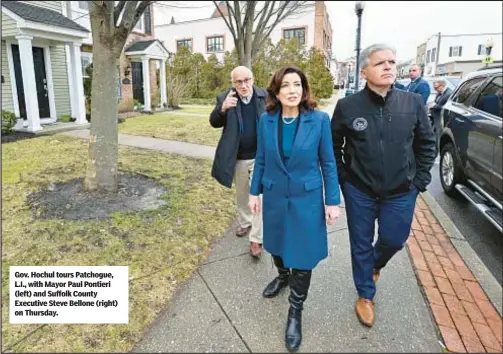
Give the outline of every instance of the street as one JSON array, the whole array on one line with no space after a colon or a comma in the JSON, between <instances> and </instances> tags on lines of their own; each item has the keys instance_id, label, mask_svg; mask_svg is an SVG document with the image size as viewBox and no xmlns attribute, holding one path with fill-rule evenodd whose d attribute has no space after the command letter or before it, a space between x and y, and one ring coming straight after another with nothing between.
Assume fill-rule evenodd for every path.
<instances>
[{"instance_id":1,"label":"street","mask_svg":"<svg viewBox=\"0 0 503 354\"><path fill-rule=\"evenodd\" d=\"M465 200L456 200L446 195L443 190L440 183L438 157L432 170L432 181L428 190L445 212L451 219L470 245L500 284L502 284L503 272L503 236L472 204Z\"/></svg>"}]
</instances>

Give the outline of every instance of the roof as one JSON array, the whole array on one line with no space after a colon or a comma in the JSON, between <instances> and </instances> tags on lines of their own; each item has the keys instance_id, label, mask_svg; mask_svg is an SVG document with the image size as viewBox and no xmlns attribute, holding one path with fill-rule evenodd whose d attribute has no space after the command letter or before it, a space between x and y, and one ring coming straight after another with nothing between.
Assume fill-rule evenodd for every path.
<instances>
[{"instance_id":1,"label":"roof","mask_svg":"<svg viewBox=\"0 0 503 354\"><path fill-rule=\"evenodd\" d=\"M155 39L153 40L137 41L125 50L125 52L132 52L143 51L148 48L151 44L155 42L156 41Z\"/></svg>"},{"instance_id":2,"label":"roof","mask_svg":"<svg viewBox=\"0 0 503 354\"><path fill-rule=\"evenodd\" d=\"M4 7L25 20L72 29L82 31L89 32L89 30L73 21L67 17L58 12L41 7L15 1L2 1L1 6Z\"/></svg>"},{"instance_id":3,"label":"roof","mask_svg":"<svg viewBox=\"0 0 503 354\"><path fill-rule=\"evenodd\" d=\"M483 76L497 74L502 72L501 66L500 68L486 68L484 67L480 69L472 72L471 72L464 76L462 82L464 82L472 78L479 76Z\"/></svg>"},{"instance_id":4,"label":"roof","mask_svg":"<svg viewBox=\"0 0 503 354\"><path fill-rule=\"evenodd\" d=\"M165 52L171 53L165 47L162 42L157 39L152 39L154 40L148 40L138 41L134 43L125 50L125 53L140 52L144 51L151 46L154 42L158 42L163 49L167 51Z\"/></svg>"}]
</instances>

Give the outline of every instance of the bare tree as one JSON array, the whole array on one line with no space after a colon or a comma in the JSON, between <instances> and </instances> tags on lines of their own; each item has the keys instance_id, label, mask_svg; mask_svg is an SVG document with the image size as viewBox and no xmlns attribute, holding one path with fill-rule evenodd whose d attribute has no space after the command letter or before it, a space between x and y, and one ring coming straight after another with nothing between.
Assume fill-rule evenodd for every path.
<instances>
[{"instance_id":1,"label":"bare tree","mask_svg":"<svg viewBox=\"0 0 503 354\"><path fill-rule=\"evenodd\" d=\"M91 112L91 125L89 139L89 155L84 186L85 190L101 190L113 192L117 191L118 157L118 145L117 92L119 60L127 39L135 25L152 1L119 1L116 5L114 1L89 1L89 9L93 43L93 75L91 99L92 103Z\"/></svg>"},{"instance_id":2,"label":"bare tree","mask_svg":"<svg viewBox=\"0 0 503 354\"><path fill-rule=\"evenodd\" d=\"M276 26L281 22L292 15L301 13L306 10L309 6L314 6L312 1L225 1L225 13L221 9L217 1L213 1L214 5L221 16L224 20L233 37L240 64L251 68L252 62L259 49L264 43Z\"/></svg>"}]
</instances>

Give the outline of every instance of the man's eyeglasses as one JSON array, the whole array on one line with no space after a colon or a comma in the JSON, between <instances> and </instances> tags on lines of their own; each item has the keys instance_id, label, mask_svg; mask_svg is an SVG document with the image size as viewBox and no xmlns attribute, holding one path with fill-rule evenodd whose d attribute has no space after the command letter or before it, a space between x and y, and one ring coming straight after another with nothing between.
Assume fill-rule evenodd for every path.
<instances>
[{"instance_id":1,"label":"man's eyeglasses","mask_svg":"<svg viewBox=\"0 0 503 354\"><path fill-rule=\"evenodd\" d=\"M252 78L246 78L243 80L238 80L234 81L234 84L237 86L241 86L243 84L247 85L251 82Z\"/></svg>"}]
</instances>

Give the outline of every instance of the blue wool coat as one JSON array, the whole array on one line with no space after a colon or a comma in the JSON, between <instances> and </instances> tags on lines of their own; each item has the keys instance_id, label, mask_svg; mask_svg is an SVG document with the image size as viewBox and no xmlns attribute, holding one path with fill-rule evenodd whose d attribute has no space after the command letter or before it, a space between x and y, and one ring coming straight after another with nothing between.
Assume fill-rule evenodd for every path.
<instances>
[{"instance_id":1,"label":"blue wool coat","mask_svg":"<svg viewBox=\"0 0 503 354\"><path fill-rule=\"evenodd\" d=\"M285 267L303 270L311 270L328 255L327 234L324 205L340 205L340 194L337 170L333 149L329 115L324 112L314 110L301 113L298 129L287 166L283 161L280 155L278 136L278 121L280 113L273 114L263 113L259 121L257 150L250 194L257 196L262 194L263 228L263 247L273 255L282 256Z\"/></svg>"}]
</instances>

